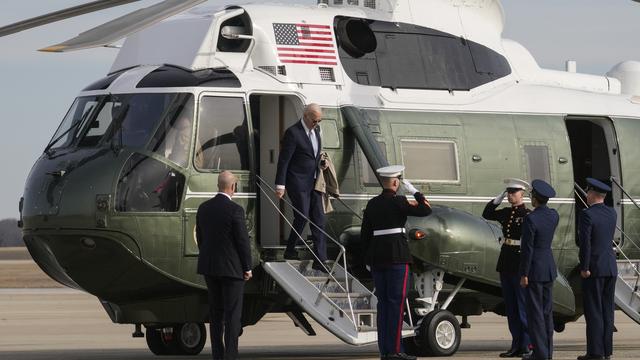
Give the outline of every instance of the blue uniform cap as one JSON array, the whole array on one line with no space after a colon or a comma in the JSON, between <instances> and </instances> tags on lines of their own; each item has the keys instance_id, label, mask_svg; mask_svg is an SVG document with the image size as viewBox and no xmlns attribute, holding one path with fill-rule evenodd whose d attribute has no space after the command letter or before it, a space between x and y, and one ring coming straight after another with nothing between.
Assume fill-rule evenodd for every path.
<instances>
[{"instance_id":1,"label":"blue uniform cap","mask_svg":"<svg viewBox=\"0 0 640 360\"><path fill-rule=\"evenodd\" d=\"M599 180L590 177L586 179L590 189L602 194L607 194L605 193L612 191L611 187Z\"/></svg>"},{"instance_id":2,"label":"blue uniform cap","mask_svg":"<svg viewBox=\"0 0 640 360\"><path fill-rule=\"evenodd\" d=\"M555 197L556 193L552 186L543 180L537 179L533 180L532 184L533 192L539 196L542 197L547 198L547 199Z\"/></svg>"}]
</instances>

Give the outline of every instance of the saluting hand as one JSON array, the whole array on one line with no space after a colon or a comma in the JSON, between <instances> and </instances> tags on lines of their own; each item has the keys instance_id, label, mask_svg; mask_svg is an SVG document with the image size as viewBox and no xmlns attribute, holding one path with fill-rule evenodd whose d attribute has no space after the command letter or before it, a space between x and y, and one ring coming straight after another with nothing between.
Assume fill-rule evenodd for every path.
<instances>
[{"instance_id":1,"label":"saluting hand","mask_svg":"<svg viewBox=\"0 0 640 360\"><path fill-rule=\"evenodd\" d=\"M520 284L522 288L526 288L528 285L528 277L526 276L522 276L521 279Z\"/></svg>"},{"instance_id":2,"label":"saluting hand","mask_svg":"<svg viewBox=\"0 0 640 360\"><path fill-rule=\"evenodd\" d=\"M585 279L589 278L591 274L589 270L582 270L581 273L581 277Z\"/></svg>"}]
</instances>

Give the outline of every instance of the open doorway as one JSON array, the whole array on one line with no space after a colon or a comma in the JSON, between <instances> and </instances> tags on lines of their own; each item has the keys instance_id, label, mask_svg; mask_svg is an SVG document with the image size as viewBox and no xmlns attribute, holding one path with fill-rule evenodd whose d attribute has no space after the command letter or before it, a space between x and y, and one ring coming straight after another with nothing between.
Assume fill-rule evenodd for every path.
<instances>
[{"instance_id":1,"label":"open doorway","mask_svg":"<svg viewBox=\"0 0 640 360\"><path fill-rule=\"evenodd\" d=\"M249 100L253 126L258 134L255 141L255 170L270 186L274 187L278 159L280 147L280 140L288 127L301 119L304 105L300 98L294 95L268 94L252 94ZM257 195L259 214L258 213L259 242L263 248L284 248L289 231L289 228L268 199L259 190ZM287 219L293 219L293 214L291 210L281 206L281 210L285 213ZM273 194L268 195L274 200Z\"/></svg>"},{"instance_id":2,"label":"open doorway","mask_svg":"<svg viewBox=\"0 0 640 360\"><path fill-rule=\"evenodd\" d=\"M611 176L620 179L619 157L614 127L610 119L606 118L576 117L568 116L566 120L566 125L570 142L573 166L574 182L584 190L586 186L586 177L592 177L611 185ZM620 189L612 186L613 191L606 196L605 204L614 208L618 214L618 226L621 222ZM586 207L577 194L575 198L576 214L576 244L578 239L578 230L579 212ZM620 236L616 233L616 240L620 242Z\"/></svg>"}]
</instances>

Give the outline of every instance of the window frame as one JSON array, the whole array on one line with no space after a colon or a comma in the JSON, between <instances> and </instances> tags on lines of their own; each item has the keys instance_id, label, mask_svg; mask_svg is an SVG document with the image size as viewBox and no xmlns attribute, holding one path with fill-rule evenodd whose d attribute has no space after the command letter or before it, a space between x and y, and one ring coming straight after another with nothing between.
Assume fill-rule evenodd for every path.
<instances>
[{"instance_id":1,"label":"window frame","mask_svg":"<svg viewBox=\"0 0 640 360\"><path fill-rule=\"evenodd\" d=\"M446 143L453 144L453 151L455 160L456 180L442 180L420 179L413 179L406 176L407 173L405 169L405 178L410 181L419 184L431 183L448 184L454 184L458 185L461 184L460 161L458 145L457 141L453 139L414 137L402 137L399 139L400 151L400 157L403 165L405 165L405 161L403 147L403 143L407 142L422 143Z\"/></svg>"},{"instance_id":2,"label":"window frame","mask_svg":"<svg viewBox=\"0 0 640 360\"><path fill-rule=\"evenodd\" d=\"M529 161L529 155L525 149L527 146L542 147L546 148L547 152L547 162L549 177L549 179L542 179L552 184L553 182L553 171L552 166L553 158L552 147L548 143L541 141L523 141L520 146L522 159L522 164L524 172L529 181L533 181L535 179L531 173L531 165Z\"/></svg>"},{"instance_id":3,"label":"window frame","mask_svg":"<svg viewBox=\"0 0 640 360\"><path fill-rule=\"evenodd\" d=\"M250 112L248 109L249 104L245 93L237 92L202 92L197 95L197 100L196 105L194 108L195 115L194 116L195 122L192 143L191 147L192 151L192 155L190 158L190 165L197 174L218 174L226 170L232 170L236 175L241 174L246 174L252 172L251 155L253 144L253 138L249 138L250 145L248 150L249 162L250 162L249 169L222 169L218 170L214 169L203 169L197 166L195 161L196 159L198 140L201 122L200 115L201 104L205 98L209 97L218 98L236 98L242 100L242 110L244 113L248 126L252 126L252 122L250 116L249 117Z\"/></svg>"}]
</instances>

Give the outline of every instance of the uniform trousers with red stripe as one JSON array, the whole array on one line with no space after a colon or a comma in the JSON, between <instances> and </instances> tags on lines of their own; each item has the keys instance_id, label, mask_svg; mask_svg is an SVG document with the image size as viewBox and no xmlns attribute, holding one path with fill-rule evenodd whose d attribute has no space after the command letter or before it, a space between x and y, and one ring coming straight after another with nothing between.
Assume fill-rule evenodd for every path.
<instances>
[{"instance_id":1,"label":"uniform trousers with red stripe","mask_svg":"<svg viewBox=\"0 0 640 360\"><path fill-rule=\"evenodd\" d=\"M382 355L393 354L404 352L401 333L403 324L403 317L405 301L408 283L409 269L409 264L394 264L386 266L373 266L372 271L375 287L375 294L377 298L377 324L378 342L379 350Z\"/></svg>"}]
</instances>

